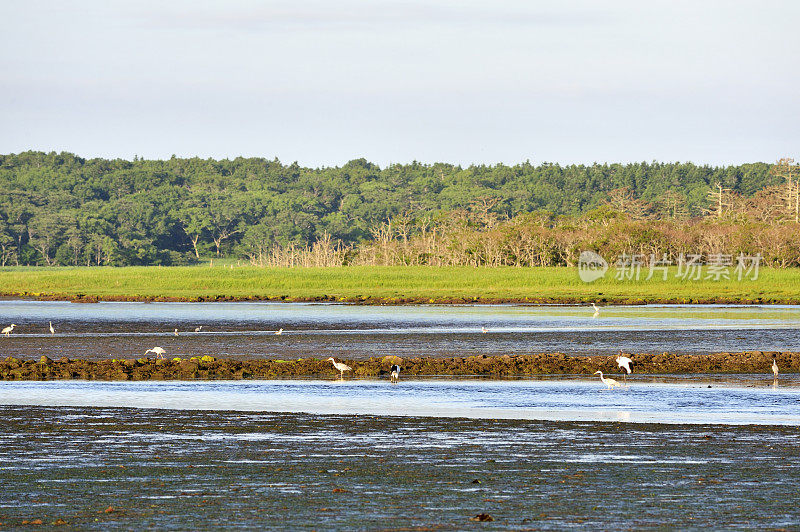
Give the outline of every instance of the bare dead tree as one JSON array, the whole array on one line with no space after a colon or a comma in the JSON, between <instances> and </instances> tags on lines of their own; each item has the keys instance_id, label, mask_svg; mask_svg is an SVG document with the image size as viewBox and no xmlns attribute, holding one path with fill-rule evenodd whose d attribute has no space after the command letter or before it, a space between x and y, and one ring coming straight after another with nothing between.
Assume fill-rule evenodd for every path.
<instances>
[{"instance_id":1,"label":"bare dead tree","mask_svg":"<svg viewBox=\"0 0 800 532\"><path fill-rule=\"evenodd\" d=\"M796 164L793 158L784 157L780 159L770 168L770 174L781 177L786 180L785 187L785 199L787 211L796 223L800 223L800 165Z\"/></svg>"},{"instance_id":2,"label":"bare dead tree","mask_svg":"<svg viewBox=\"0 0 800 532\"><path fill-rule=\"evenodd\" d=\"M637 220L646 218L648 213L652 206L646 201L636 198L632 191L627 187L622 187L609 191L608 198L605 203L615 211L628 215L631 218Z\"/></svg>"},{"instance_id":3,"label":"bare dead tree","mask_svg":"<svg viewBox=\"0 0 800 532\"><path fill-rule=\"evenodd\" d=\"M470 204L470 208L474 215L477 222L490 229L496 226L497 222L497 214L490 212L500 201L500 198L486 195L477 198Z\"/></svg>"},{"instance_id":4,"label":"bare dead tree","mask_svg":"<svg viewBox=\"0 0 800 532\"><path fill-rule=\"evenodd\" d=\"M783 186L776 185L764 188L748 199L745 207L747 216L762 222L777 223L775 222L785 221L786 217L785 190Z\"/></svg>"},{"instance_id":5,"label":"bare dead tree","mask_svg":"<svg viewBox=\"0 0 800 532\"><path fill-rule=\"evenodd\" d=\"M686 196L682 193L672 190L668 190L660 196L658 200L662 213L667 217L673 219L682 219L688 217L688 210L686 207Z\"/></svg>"},{"instance_id":6,"label":"bare dead tree","mask_svg":"<svg viewBox=\"0 0 800 532\"><path fill-rule=\"evenodd\" d=\"M723 187L721 183L717 182L714 188L708 192L709 207L705 210L706 214L714 216L719 219L723 217L726 207L728 208L732 206L731 195L731 189Z\"/></svg>"}]
</instances>

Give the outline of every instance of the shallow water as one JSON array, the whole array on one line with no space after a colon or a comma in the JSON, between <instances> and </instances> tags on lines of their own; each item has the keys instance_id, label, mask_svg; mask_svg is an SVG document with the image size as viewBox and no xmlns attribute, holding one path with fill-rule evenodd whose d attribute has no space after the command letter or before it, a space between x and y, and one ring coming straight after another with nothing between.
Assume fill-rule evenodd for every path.
<instances>
[{"instance_id":1,"label":"shallow water","mask_svg":"<svg viewBox=\"0 0 800 532\"><path fill-rule=\"evenodd\" d=\"M17 323L17 327L10 338L0 338L2 354L29 357L117 358L141 356L145 349L159 344L172 356L210 355L237 358L294 358L307 356L361 358L386 354L403 356L457 356L554 352L582 355L639 352L702 353L745 350L800 351L800 306L670 306L662 305L606 307L596 319L590 307L498 305L365 306L301 303L83 303L0 300L0 323ZM52 320L58 334L51 336L47 326ZM277 337L273 332L282 327L285 333ZM174 336L173 329L178 328L180 336ZM193 330L202 325L200 334Z\"/></svg>"},{"instance_id":2,"label":"shallow water","mask_svg":"<svg viewBox=\"0 0 800 532\"><path fill-rule=\"evenodd\" d=\"M800 523L797 501L800 496L800 431L797 427L709 425L676 425L368 416L325 416L222 411L216 412L106 408L0 407L0 528L19 528L25 520L41 519L46 525L61 519L78 529L302 529L333 530L576 529L656 528L689 530L724 529L796 529ZM477 524L468 519L480 513L489 513L495 521Z\"/></svg>"},{"instance_id":3,"label":"shallow water","mask_svg":"<svg viewBox=\"0 0 800 532\"><path fill-rule=\"evenodd\" d=\"M126 407L189 410L261 411L337 415L372 415L544 420L557 421L610 421L673 424L717 424L800 425L800 377L783 377L777 387L762 376L714 378L694 375L690 378L631 379L626 387L608 390L597 380L572 379L466 380L433 379L405 380L394 386L383 380L328 380L159 382L33 381L0 383L0 405Z\"/></svg>"}]
</instances>

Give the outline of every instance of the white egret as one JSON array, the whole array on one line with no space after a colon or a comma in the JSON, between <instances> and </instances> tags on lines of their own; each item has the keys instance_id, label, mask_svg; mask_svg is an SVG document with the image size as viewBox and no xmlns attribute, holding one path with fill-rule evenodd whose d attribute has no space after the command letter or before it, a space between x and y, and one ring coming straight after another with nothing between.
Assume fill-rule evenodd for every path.
<instances>
[{"instance_id":1,"label":"white egret","mask_svg":"<svg viewBox=\"0 0 800 532\"><path fill-rule=\"evenodd\" d=\"M621 351L615 359L620 369L626 369L626 373L623 374L625 379L627 378L627 374L629 374L632 372L631 365L634 362L629 357L623 356Z\"/></svg>"},{"instance_id":2,"label":"white egret","mask_svg":"<svg viewBox=\"0 0 800 532\"><path fill-rule=\"evenodd\" d=\"M195 334L196 333L199 333L201 330L203 326L202 325L194 329Z\"/></svg>"},{"instance_id":3,"label":"white egret","mask_svg":"<svg viewBox=\"0 0 800 532\"><path fill-rule=\"evenodd\" d=\"M51 320L49 323L49 329L51 333L51 335L54 335L55 331L55 330L53 326Z\"/></svg>"},{"instance_id":4,"label":"white egret","mask_svg":"<svg viewBox=\"0 0 800 532\"><path fill-rule=\"evenodd\" d=\"M774 379L777 380L779 373L779 369L775 358L773 358L772 371L774 375Z\"/></svg>"},{"instance_id":5,"label":"white egret","mask_svg":"<svg viewBox=\"0 0 800 532\"><path fill-rule=\"evenodd\" d=\"M277 335L282 335L283 331L283 328L281 328L273 334Z\"/></svg>"},{"instance_id":6,"label":"white egret","mask_svg":"<svg viewBox=\"0 0 800 532\"><path fill-rule=\"evenodd\" d=\"M175 336L179 336L179 333L177 328L174 329L174 334Z\"/></svg>"},{"instance_id":7,"label":"white egret","mask_svg":"<svg viewBox=\"0 0 800 532\"><path fill-rule=\"evenodd\" d=\"M328 360L332 362L335 368L340 371L340 378L343 378L343 375L344 371L352 371L351 367L343 363L336 362L334 358L330 357Z\"/></svg>"},{"instance_id":8,"label":"white egret","mask_svg":"<svg viewBox=\"0 0 800 532\"><path fill-rule=\"evenodd\" d=\"M592 304L591 304L595 312L594 313L592 317L595 318L597 318L600 314L600 309L593 301Z\"/></svg>"},{"instance_id":9,"label":"white egret","mask_svg":"<svg viewBox=\"0 0 800 532\"><path fill-rule=\"evenodd\" d=\"M488 333L488 329L484 326L483 325L481 332L485 334L486 333Z\"/></svg>"},{"instance_id":10,"label":"white egret","mask_svg":"<svg viewBox=\"0 0 800 532\"><path fill-rule=\"evenodd\" d=\"M146 355L151 352L155 353L157 358L164 358L165 351L162 347L156 346L146 351L145 354Z\"/></svg>"},{"instance_id":11,"label":"white egret","mask_svg":"<svg viewBox=\"0 0 800 532\"><path fill-rule=\"evenodd\" d=\"M390 371L390 381L393 383L397 383L399 379L400 371L401 369L399 365L392 365Z\"/></svg>"},{"instance_id":12,"label":"white egret","mask_svg":"<svg viewBox=\"0 0 800 532\"><path fill-rule=\"evenodd\" d=\"M16 326L17 325L12 323L11 325L2 329L1 333L5 335L6 337L10 336L11 333Z\"/></svg>"},{"instance_id":13,"label":"white egret","mask_svg":"<svg viewBox=\"0 0 800 532\"><path fill-rule=\"evenodd\" d=\"M599 370L594 373L600 375L600 377L601 381L607 386L609 390L614 388L615 386L620 387L621 387L620 383L614 379L610 378L605 378L603 375L602 371Z\"/></svg>"}]
</instances>

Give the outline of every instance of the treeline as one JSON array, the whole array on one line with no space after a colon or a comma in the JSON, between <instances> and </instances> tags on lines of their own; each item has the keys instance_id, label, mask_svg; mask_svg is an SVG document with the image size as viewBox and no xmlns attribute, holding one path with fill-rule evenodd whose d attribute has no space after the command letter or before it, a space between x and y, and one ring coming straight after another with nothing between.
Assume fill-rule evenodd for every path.
<instances>
[{"instance_id":1,"label":"treeline","mask_svg":"<svg viewBox=\"0 0 800 532\"><path fill-rule=\"evenodd\" d=\"M696 220L711 213L717 224L780 224L787 221L783 190L787 178L766 162L724 167L700 166L689 163L656 163L575 165L529 164L461 167L447 164L397 164L382 168L360 158L337 168L309 168L258 158L223 160L174 157L168 160L85 159L68 153L29 152L0 156L0 182L5 193L0 202L0 265L110 265L189 264L204 256L246 257L256 264L308 262L300 257L330 257L316 260L344 263L509 264L520 265L569 263L569 253L557 249L535 259L510 248L500 254L494 249L501 234L565 231L586 234L585 222L596 228L616 227L616 217L656 229L653 220L668 220L672 227L701 223ZM718 189L720 212L713 211L716 199L708 195Z\"/></svg>"}]
</instances>

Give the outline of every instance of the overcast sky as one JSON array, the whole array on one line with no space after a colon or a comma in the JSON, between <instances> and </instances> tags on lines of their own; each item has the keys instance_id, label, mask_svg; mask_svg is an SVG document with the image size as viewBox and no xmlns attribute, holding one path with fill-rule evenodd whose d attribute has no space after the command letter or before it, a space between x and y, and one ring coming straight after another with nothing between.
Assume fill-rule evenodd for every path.
<instances>
[{"instance_id":1,"label":"overcast sky","mask_svg":"<svg viewBox=\"0 0 800 532\"><path fill-rule=\"evenodd\" d=\"M655 160L721 164L762 161L800 154L800 1L782 1L471 1L467 0L381 1L298 0L276 1L56 1L4 0L0 5L0 152L65 150L85 156L166 158L172 155L210 157L262 156L311 166L338 165L360 156L383 165L394 162L515 163L520 161L578 163Z\"/></svg>"}]
</instances>

